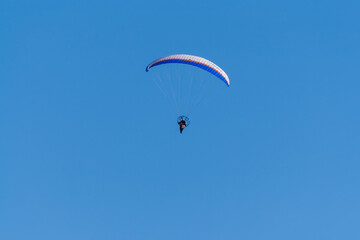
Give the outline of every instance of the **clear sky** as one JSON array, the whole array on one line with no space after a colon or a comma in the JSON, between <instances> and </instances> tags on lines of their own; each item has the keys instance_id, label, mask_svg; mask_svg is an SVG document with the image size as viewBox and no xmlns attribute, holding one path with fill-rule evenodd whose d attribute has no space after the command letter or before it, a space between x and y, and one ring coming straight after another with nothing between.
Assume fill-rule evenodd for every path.
<instances>
[{"instance_id":1,"label":"clear sky","mask_svg":"<svg viewBox=\"0 0 360 240\"><path fill-rule=\"evenodd\" d=\"M27 239L42 240L56 239L191 240L245 239L249 240L360 239L360 114L359 110L360 98L360 1L323 0L279 1L252 0L238 1L197 1L193 0L127 1L104 0L100 1L54 0L12 1L0 0L0 239L13 240ZM191 125L180 136L175 115L167 101L145 71L146 65L156 58L175 53L185 53L205 57L220 65L230 77L231 87L224 86L216 95L208 95L206 101L191 116Z\"/></svg>"}]
</instances>

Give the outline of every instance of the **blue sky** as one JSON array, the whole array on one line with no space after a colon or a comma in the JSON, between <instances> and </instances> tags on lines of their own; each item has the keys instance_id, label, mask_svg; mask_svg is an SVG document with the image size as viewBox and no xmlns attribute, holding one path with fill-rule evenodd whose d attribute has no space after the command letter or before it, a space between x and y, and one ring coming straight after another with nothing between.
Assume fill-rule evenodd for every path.
<instances>
[{"instance_id":1,"label":"blue sky","mask_svg":"<svg viewBox=\"0 0 360 240\"><path fill-rule=\"evenodd\" d=\"M360 57L359 1L175 1L35 1L0 1L0 239L140 239L209 239L277 239L359 239L360 205L360 130L359 123ZM145 70L146 65L156 58L174 53L189 53L210 59L226 70L232 85L208 95L206 100L191 116L191 125L180 135L173 110Z\"/></svg>"}]
</instances>

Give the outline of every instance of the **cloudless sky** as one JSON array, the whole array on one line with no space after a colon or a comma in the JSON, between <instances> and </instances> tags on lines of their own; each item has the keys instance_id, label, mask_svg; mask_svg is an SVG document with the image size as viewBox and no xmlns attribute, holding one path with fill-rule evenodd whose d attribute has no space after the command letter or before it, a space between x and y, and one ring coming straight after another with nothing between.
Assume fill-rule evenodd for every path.
<instances>
[{"instance_id":1,"label":"cloudless sky","mask_svg":"<svg viewBox=\"0 0 360 240\"><path fill-rule=\"evenodd\" d=\"M190 240L245 239L250 240L327 239L360 239L360 125L360 27L360 1L323 0L281 1L248 0L242 1L167 1L104 1L53 0L13 1L0 0L0 240L27 239L41 240L55 239ZM231 86L208 96L206 100L191 116L191 125L180 136L174 112L145 69L147 64L158 57L178 53L186 53L208 58L223 68L230 77Z\"/></svg>"}]
</instances>

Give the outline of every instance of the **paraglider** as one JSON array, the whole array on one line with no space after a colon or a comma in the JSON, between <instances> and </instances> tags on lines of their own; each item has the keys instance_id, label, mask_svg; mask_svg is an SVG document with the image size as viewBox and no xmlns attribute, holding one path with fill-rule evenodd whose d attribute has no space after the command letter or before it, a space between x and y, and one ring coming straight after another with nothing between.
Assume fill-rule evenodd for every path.
<instances>
[{"instance_id":1,"label":"paraglider","mask_svg":"<svg viewBox=\"0 0 360 240\"><path fill-rule=\"evenodd\" d=\"M185 128L186 127L190 124L189 118L185 116L181 115L183 116L179 116L177 120L178 126L179 124L180 132L181 134L182 132Z\"/></svg>"},{"instance_id":2,"label":"paraglider","mask_svg":"<svg viewBox=\"0 0 360 240\"><path fill-rule=\"evenodd\" d=\"M183 54L178 54L174 55L171 55L160 58L150 63L146 68L146 73L152 68L159 65L175 63L176 64L182 64L191 65L198 68L202 69L208 72L224 82L229 88L230 85L230 81L227 75L222 69L212 62L204 58L196 56ZM180 113L177 105L176 96L176 91L173 90L173 85L176 85L171 83L171 77L167 77L169 78L171 90L169 94L174 100L175 105L176 105L179 116L177 120L180 130L180 134L188 126L190 122L188 117L184 115L180 115ZM165 92L161 88L157 82L158 86L163 93ZM192 87L192 80L190 85ZM191 93L191 87L189 91Z\"/></svg>"}]
</instances>

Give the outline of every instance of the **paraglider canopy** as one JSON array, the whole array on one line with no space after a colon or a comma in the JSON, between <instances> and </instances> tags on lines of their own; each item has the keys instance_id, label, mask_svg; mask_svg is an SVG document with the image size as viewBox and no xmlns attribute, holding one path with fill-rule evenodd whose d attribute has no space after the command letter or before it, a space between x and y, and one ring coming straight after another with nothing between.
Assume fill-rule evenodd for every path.
<instances>
[{"instance_id":1,"label":"paraglider canopy","mask_svg":"<svg viewBox=\"0 0 360 240\"><path fill-rule=\"evenodd\" d=\"M159 65L171 63L176 63L192 65L203 69L214 75L219 78L226 83L227 86L229 86L230 82L229 78L225 72L218 66L212 62L204 58L196 56L184 54L176 54L160 58L150 63L146 68L146 72L148 72L150 68Z\"/></svg>"}]
</instances>

